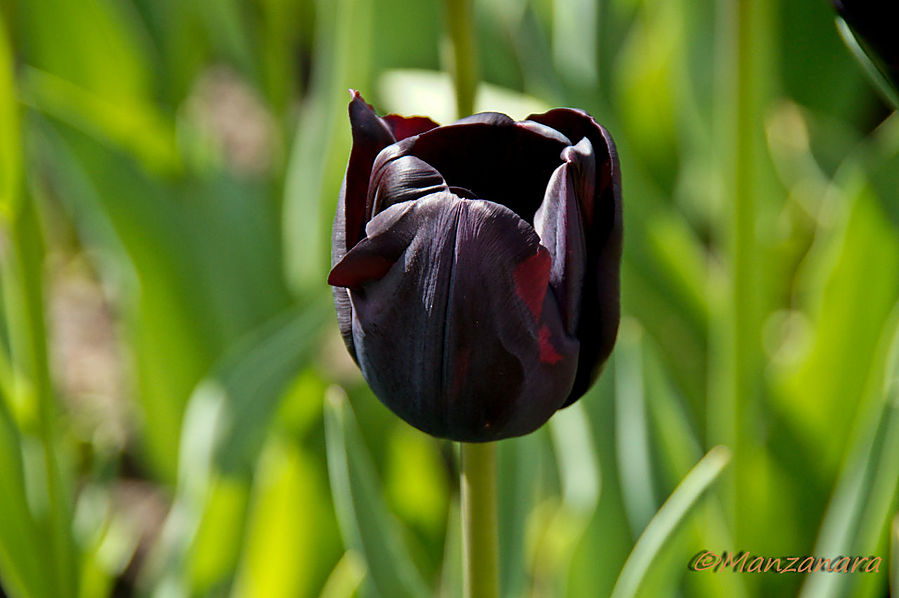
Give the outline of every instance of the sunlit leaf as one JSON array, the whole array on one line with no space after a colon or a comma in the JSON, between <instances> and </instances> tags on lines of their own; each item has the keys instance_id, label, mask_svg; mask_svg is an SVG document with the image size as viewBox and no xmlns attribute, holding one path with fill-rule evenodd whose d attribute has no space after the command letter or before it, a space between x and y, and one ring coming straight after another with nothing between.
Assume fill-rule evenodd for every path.
<instances>
[{"instance_id":1,"label":"sunlit leaf","mask_svg":"<svg viewBox=\"0 0 899 598\"><path fill-rule=\"evenodd\" d=\"M718 446L711 450L696 465L684 479L662 506L650 522L639 539L621 571L612 593L612 598L629 598L637 595L642 580L650 570L666 544L680 525L695 508L700 498L719 477L730 460L730 451L726 447Z\"/></svg>"},{"instance_id":2,"label":"sunlit leaf","mask_svg":"<svg viewBox=\"0 0 899 598\"><path fill-rule=\"evenodd\" d=\"M412 560L404 546L397 522L387 509L378 489L378 485L369 456L361 439L353 413L341 390L334 388L329 393L325 407L325 424L328 462L332 491L343 537L346 544L363 555L367 565L368 577L377 593L382 597L413 598L430 594L429 589L416 570Z\"/></svg>"},{"instance_id":3,"label":"sunlit leaf","mask_svg":"<svg viewBox=\"0 0 899 598\"><path fill-rule=\"evenodd\" d=\"M888 524L899 483L896 473L899 469L899 334L898 317L892 317L894 333L886 363L882 400L867 410L862 424L856 434L825 516L815 548L815 553L821 555L875 555L882 538L882 532ZM825 573L810 573L803 587L801 598L825 598L845 595L850 592L854 581L850 576Z\"/></svg>"}]
</instances>

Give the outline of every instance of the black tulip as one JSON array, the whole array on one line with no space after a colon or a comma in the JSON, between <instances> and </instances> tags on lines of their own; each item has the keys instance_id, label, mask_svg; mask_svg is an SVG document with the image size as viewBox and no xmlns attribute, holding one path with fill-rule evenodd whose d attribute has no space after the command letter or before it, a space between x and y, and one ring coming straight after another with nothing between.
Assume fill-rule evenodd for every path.
<instances>
[{"instance_id":1,"label":"black tulip","mask_svg":"<svg viewBox=\"0 0 899 598\"><path fill-rule=\"evenodd\" d=\"M356 91L349 106L353 145L333 227L331 283L339 322L346 345L378 398L408 423L434 436L469 442L489 441L526 434L540 427L558 409L574 402L590 387L613 348L619 322L619 276L622 228L619 164L610 134L582 110L557 109L517 122L499 113L480 113L443 127L424 117L377 116Z\"/></svg>"}]
</instances>

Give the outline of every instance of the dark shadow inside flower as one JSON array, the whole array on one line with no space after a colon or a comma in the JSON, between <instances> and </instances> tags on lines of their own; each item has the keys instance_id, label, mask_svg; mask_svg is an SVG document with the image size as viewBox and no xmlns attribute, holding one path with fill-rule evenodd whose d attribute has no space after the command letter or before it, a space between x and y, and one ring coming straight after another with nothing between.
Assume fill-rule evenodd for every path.
<instances>
[{"instance_id":1,"label":"dark shadow inside flower","mask_svg":"<svg viewBox=\"0 0 899 598\"><path fill-rule=\"evenodd\" d=\"M421 134L409 150L409 154L416 156L437 170L450 188L458 188L460 197L484 199L506 206L531 224L543 199L544 191L553 172L562 162L559 154L570 142L558 133L530 123L516 123L506 116L502 122L465 121L452 125L441 127ZM474 115L485 119L495 115Z\"/></svg>"}]
</instances>

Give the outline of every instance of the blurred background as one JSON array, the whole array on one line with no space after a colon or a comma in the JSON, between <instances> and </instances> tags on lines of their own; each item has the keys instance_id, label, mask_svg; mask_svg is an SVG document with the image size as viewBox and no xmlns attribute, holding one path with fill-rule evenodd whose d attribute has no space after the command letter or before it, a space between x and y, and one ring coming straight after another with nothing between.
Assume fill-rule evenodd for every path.
<instances>
[{"instance_id":1,"label":"blurred background","mask_svg":"<svg viewBox=\"0 0 899 598\"><path fill-rule=\"evenodd\" d=\"M445 7L439 0L0 0L0 594L15 598L236 596L240 597L461 596L458 490L455 447L419 433L386 411L368 389L339 339L327 285L331 220L350 147L347 87L357 88L380 113L426 114L443 123L455 119ZM616 596L888 596L891 520L899 508L899 410L898 353L889 354L899 319L899 126L841 42L826 0L474 0L480 108L505 112L518 119L553 106L583 107L613 133L621 156L625 212L622 325L615 353L594 390L534 435L502 443L498 459L503 596L608 596L645 526L681 481L691 503L626 570L637 589L616 588ZM877 574L739 574L688 572L687 563L701 549L769 555L877 555L883 559ZM698 488L690 469L717 443L729 447L730 462Z\"/></svg>"}]
</instances>

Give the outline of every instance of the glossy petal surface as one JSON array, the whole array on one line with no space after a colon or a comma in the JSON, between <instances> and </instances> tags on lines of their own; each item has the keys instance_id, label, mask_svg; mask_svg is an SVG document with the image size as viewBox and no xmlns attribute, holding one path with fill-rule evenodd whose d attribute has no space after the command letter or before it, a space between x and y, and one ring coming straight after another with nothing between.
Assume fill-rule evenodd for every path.
<instances>
[{"instance_id":1,"label":"glossy petal surface","mask_svg":"<svg viewBox=\"0 0 899 598\"><path fill-rule=\"evenodd\" d=\"M580 363L575 383L566 405L571 404L586 392L595 380L613 348L620 318L620 266L622 242L622 219L620 173L617 151L609 133L584 111L561 108L527 118L558 130L571 139L589 139L595 157L595 176L592 186L587 180L582 183L581 200L586 246L586 260L581 308L577 336L581 343Z\"/></svg>"},{"instance_id":2,"label":"glossy petal surface","mask_svg":"<svg viewBox=\"0 0 899 598\"><path fill-rule=\"evenodd\" d=\"M565 333L554 295L548 291L551 260L532 227L506 208L492 202L460 199L445 191L413 202L392 206L369 222L366 238L334 267L330 283L350 286L353 309L353 335L362 371L377 395L404 420L432 435L466 441L485 441L529 433L546 421L568 394L577 364L577 341Z\"/></svg>"},{"instance_id":3,"label":"glossy petal surface","mask_svg":"<svg viewBox=\"0 0 899 598\"><path fill-rule=\"evenodd\" d=\"M559 108L518 123L502 113L478 113L442 127L423 117L378 116L356 93L349 108L354 144L336 216L329 283L334 286L338 319L346 344L378 398L407 422L432 435L463 441L488 441L525 434L541 426L556 410L577 400L591 385L612 350L619 322L619 270L622 226L618 158L610 134L583 111Z\"/></svg>"}]
</instances>

